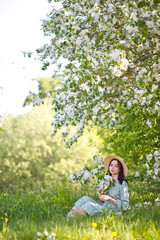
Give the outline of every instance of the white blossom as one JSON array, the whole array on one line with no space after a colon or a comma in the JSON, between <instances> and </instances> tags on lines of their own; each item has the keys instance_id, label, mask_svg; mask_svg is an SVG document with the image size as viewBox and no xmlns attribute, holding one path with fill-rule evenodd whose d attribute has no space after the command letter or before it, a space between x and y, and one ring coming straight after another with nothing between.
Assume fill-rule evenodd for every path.
<instances>
[{"instance_id":1,"label":"white blossom","mask_svg":"<svg viewBox=\"0 0 160 240\"><path fill-rule=\"evenodd\" d=\"M88 178L92 177L92 173L87 170L84 172L83 178L86 179L90 179Z\"/></svg>"},{"instance_id":2,"label":"white blossom","mask_svg":"<svg viewBox=\"0 0 160 240\"><path fill-rule=\"evenodd\" d=\"M150 155L147 155L147 159L149 163L152 158L154 156L152 154L148 154Z\"/></svg>"},{"instance_id":3,"label":"white blossom","mask_svg":"<svg viewBox=\"0 0 160 240\"><path fill-rule=\"evenodd\" d=\"M147 170L147 175L151 175L152 171L153 170Z\"/></svg>"},{"instance_id":4,"label":"white blossom","mask_svg":"<svg viewBox=\"0 0 160 240\"><path fill-rule=\"evenodd\" d=\"M105 174L104 179L108 181L112 181L113 180L112 176L106 175Z\"/></svg>"},{"instance_id":5,"label":"white blossom","mask_svg":"<svg viewBox=\"0 0 160 240\"><path fill-rule=\"evenodd\" d=\"M131 107L132 105L132 101L130 99L127 103L128 107Z\"/></svg>"},{"instance_id":6,"label":"white blossom","mask_svg":"<svg viewBox=\"0 0 160 240\"><path fill-rule=\"evenodd\" d=\"M134 27L130 25L128 25L127 24L126 29L128 32L133 34L137 32L138 30L138 28L136 26Z\"/></svg>"},{"instance_id":7,"label":"white blossom","mask_svg":"<svg viewBox=\"0 0 160 240\"><path fill-rule=\"evenodd\" d=\"M121 54L122 54L121 50L117 49L113 50L110 54L110 57L114 60L118 60L119 59Z\"/></svg>"},{"instance_id":8,"label":"white blossom","mask_svg":"<svg viewBox=\"0 0 160 240\"><path fill-rule=\"evenodd\" d=\"M94 174L98 173L98 169L96 168L90 171L92 172L90 173Z\"/></svg>"},{"instance_id":9,"label":"white blossom","mask_svg":"<svg viewBox=\"0 0 160 240\"><path fill-rule=\"evenodd\" d=\"M129 62L126 58L122 58L121 60L120 69L123 70L127 70L129 63Z\"/></svg>"},{"instance_id":10,"label":"white blossom","mask_svg":"<svg viewBox=\"0 0 160 240\"><path fill-rule=\"evenodd\" d=\"M70 174L69 178L72 180L76 179L75 178L75 175L74 174Z\"/></svg>"},{"instance_id":11,"label":"white blossom","mask_svg":"<svg viewBox=\"0 0 160 240\"><path fill-rule=\"evenodd\" d=\"M152 129L152 125L150 121L148 119L146 123L150 129L151 127Z\"/></svg>"},{"instance_id":12,"label":"white blossom","mask_svg":"<svg viewBox=\"0 0 160 240\"><path fill-rule=\"evenodd\" d=\"M102 163L103 160L104 159L98 156L93 156L93 161L96 163Z\"/></svg>"},{"instance_id":13,"label":"white blossom","mask_svg":"<svg viewBox=\"0 0 160 240\"><path fill-rule=\"evenodd\" d=\"M130 19L132 19L137 22L138 21L137 14L136 12L132 12L130 16Z\"/></svg>"},{"instance_id":14,"label":"white blossom","mask_svg":"<svg viewBox=\"0 0 160 240\"><path fill-rule=\"evenodd\" d=\"M135 124L140 131L140 152L144 149L145 153L150 142L150 151L146 156L146 164L144 162L144 168L146 172L152 170L152 174L148 173L147 178L156 177L158 179L159 160L157 155L152 153L158 150L158 126L160 114L159 87L160 78L159 69L158 56L160 45L158 37L160 33L159 28L160 21L157 16L158 11L156 5L151 0L143 8L139 8L137 2L132 0L130 2L114 1L101 4L99 0L91 1L85 0L81 2L65 0L61 2L62 8L58 9L53 9L43 23L43 28L44 34L50 38L50 42L36 51L39 57L45 65L47 60L50 64L58 63L60 59L68 59L60 83L55 89L54 97L53 101L54 119L52 123L54 135L60 127L70 129L70 126L76 126L76 133L72 136L66 134L62 134L66 146L69 147L82 135L86 125L90 127L100 125L110 129L114 128L121 132L131 126L130 131L134 131L133 127ZM44 101L36 99L34 104L38 105ZM148 161L147 157L151 152L154 156ZM78 127L83 121L83 128ZM147 142L146 147L144 143L143 138ZM126 116L134 116L131 119ZM145 161L145 155L141 160ZM123 39L121 36L123 31Z\"/></svg>"},{"instance_id":15,"label":"white blossom","mask_svg":"<svg viewBox=\"0 0 160 240\"><path fill-rule=\"evenodd\" d=\"M160 198L157 197L155 200L155 202L157 206L160 205Z\"/></svg>"},{"instance_id":16,"label":"white blossom","mask_svg":"<svg viewBox=\"0 0 160 240\"><path fill-rule=\"evenodd\" d=\"M140 175L141 174L137 171L135 174L135 177L139 177Z\"/></svg>"},{"instance_id":17,"label":"white blossom","mask_svg":"<svg viewBox=\"0 0 160 240\"><path fill-rule=\"evenodd\" d=\"M53 135L53 137L56 133L56 131L52 130L51 135Z\"/></svg>"},{"instance_id":18,"label":"white blossom","mask_svg":"<svg viewBox=\"0 0 160 240\"><path fill-rule=\"evenodd\" d=\"M153 92L154 90L158 88L158 85L153 84L152 87L151 91Z\"/></svg>"},{"instance_id":19,"label":"white blossom","mask_svg":"<svg viewBox=\"0 0 160 240\"><path fill-rule=\"evenodd\" d=\"M160 151L158 150L159 151L155 151L154 154L156 156L160 156Z\"/></svg>"},{"instance_id":20,"label":"white blossom","mask_svg":"<svg viewBox=\"0 0 160 240\"><path fill-rule=\"evenodd\" d=\"M89 92L89 85L88 87L87 83L84 83L80 85L80 89L85 90L88 92Z\"/></svg>"},{"instance_id":21,"label":"white blossom","mask_svg":"<svg viewBox=\"0 0 160 240\"><path fill-rule=\"evenodd\" d=\"M98 169L104 168L104 165L102 164L101 163L98 167Z\"/></svg>"},{"instance_id":22,"label":"white blossom","mask_svg":"<svg viewBox=\"0 0 160 240\"><path fill-rule=\"evenodd\" d=\"M156 168L154 171L154 174L157 175L158 175L158 173L160 170L160 168Z\"/></svg>"},{"instance_id":23,"label":"white blossom","mask_svg":"<svg viewBox=\"0 0 160 240\"><path fill-rule=\"evenodd\" d=\"M40 99L38 95L37 97L32 100L33 105L36 106L37 105L38 106L42 103L43 103L44 100L41 98Z\"/></svg>"}]
</instances>

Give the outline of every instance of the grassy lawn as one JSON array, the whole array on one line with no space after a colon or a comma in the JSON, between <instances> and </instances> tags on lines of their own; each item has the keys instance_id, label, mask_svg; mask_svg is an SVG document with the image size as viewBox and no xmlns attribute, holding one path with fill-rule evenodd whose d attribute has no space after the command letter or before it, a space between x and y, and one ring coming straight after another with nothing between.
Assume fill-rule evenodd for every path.
<instances>
[{"instance_id":1,"label":"grassy lawn","mask_svg":"<svg viewBox=\"0 0 160 240\"><path fill-rule=\"evenodd\" d=\"M92 186L81 186L74 183L64 182L54 186L27 192L3 193L0 194L0 215L1 219L0 226L0 239L13 240L19 239L24 239L28 240L33 239L48 239L45 237L38 238L37 232L44 232L44 228L50 233L55 233L58 240L66 239L75 240L87 240L91 239L100 240L106 239L110 240L114 239L121 240L129 239L127 240L137 239L156 240L160 239L160 206L155 201L160 195L158 191L158 183L149 185L138 181L135 183L129 183L130 195L130 208L120 215L104 216L106 215L101 214L90 217L85 216L70 218L66 218L67 213L79 197L86 195L96 198L96 192L94 191Z\"/></svg>"}]
</instances>

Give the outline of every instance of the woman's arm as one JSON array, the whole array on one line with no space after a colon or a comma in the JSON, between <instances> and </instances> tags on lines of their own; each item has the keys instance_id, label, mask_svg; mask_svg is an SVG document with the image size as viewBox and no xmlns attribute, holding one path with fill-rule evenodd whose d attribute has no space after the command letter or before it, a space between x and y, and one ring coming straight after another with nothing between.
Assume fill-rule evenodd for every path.
<instances>
[{"instance_id":1,"label":"woman's arm","mask_svg":"<svg viewBox=\"0 0 160 240\"><path fill-rule=\"evenodd\" d=\"M129 202L128 186L127 182L124 180L121 186L120 196L119 200L118 198L117 200L107 195L99 195L99 199L102 201L108 201L112 202L117 206L119 210L124 210L128 208Z\"/></svg>"},{"instance_id":2,"label":"woman's arm","mask_svg":"<svg viewBox=\"0 0 160 240\"><path fill-rule=\"evenodd\" d=\"M120 197L121 198L117 199L117 206L120 211L122 210L126 210L128 208L129 204L129 200L128 185L127 183L124 179L123 182L121 186Z\"/></svg>"}]
</instances>

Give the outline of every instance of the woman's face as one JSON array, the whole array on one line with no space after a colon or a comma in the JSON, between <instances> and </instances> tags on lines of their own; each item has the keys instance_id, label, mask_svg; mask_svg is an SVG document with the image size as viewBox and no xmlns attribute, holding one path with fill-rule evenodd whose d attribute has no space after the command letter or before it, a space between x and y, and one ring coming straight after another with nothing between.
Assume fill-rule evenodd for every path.
<instances>
[{"instance_id":1,"label":"woman's face","mask_svg":"<svg viewBox=\"0 0 160 240\"><path fill-rule=\"evenodd\" d=\"M117 175L117 177L120 171L120 169L118 165L118 161L117 160L113 160L113 162L112 160L109 166L109 171L111 174L112 175Z\"/></svg>"}]
</instances>

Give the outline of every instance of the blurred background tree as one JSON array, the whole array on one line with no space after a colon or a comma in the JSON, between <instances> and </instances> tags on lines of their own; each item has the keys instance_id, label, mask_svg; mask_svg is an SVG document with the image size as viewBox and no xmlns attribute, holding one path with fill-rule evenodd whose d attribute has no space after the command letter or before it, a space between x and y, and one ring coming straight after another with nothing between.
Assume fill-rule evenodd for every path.
<instances>
[{"instance_id":1,"label":"blurred background tree","mask_svg":"<svg viewBox=\"0 0 160 240\"><path fill-rule=\"evenodd\" d=\"M54 138L51 134L52 127L50 124L53 114L51 100L52 99L48 97L43 105L33 108L33 110L25 114L17 116L9 115L4 118L1 122L0 141L0 188L3 189L7 188L8 189L25 188L51 184L55 181L64 177L68 177L70 173L80 171L83 165L92 165L92 156L98 152L97 147L90 147L90 139L96 137L86 131L83 137L81 137L79 142L74 145L72 149L66 149L61 137L61 130ZM48 78L39 78L37 80L39 87L39 91L44 94L54 87L57 80L52 80ZM33 99L31 98L24 102L29 103ZM74 133L74 126L72 130Z\"/></svg>"}]
</instances>

